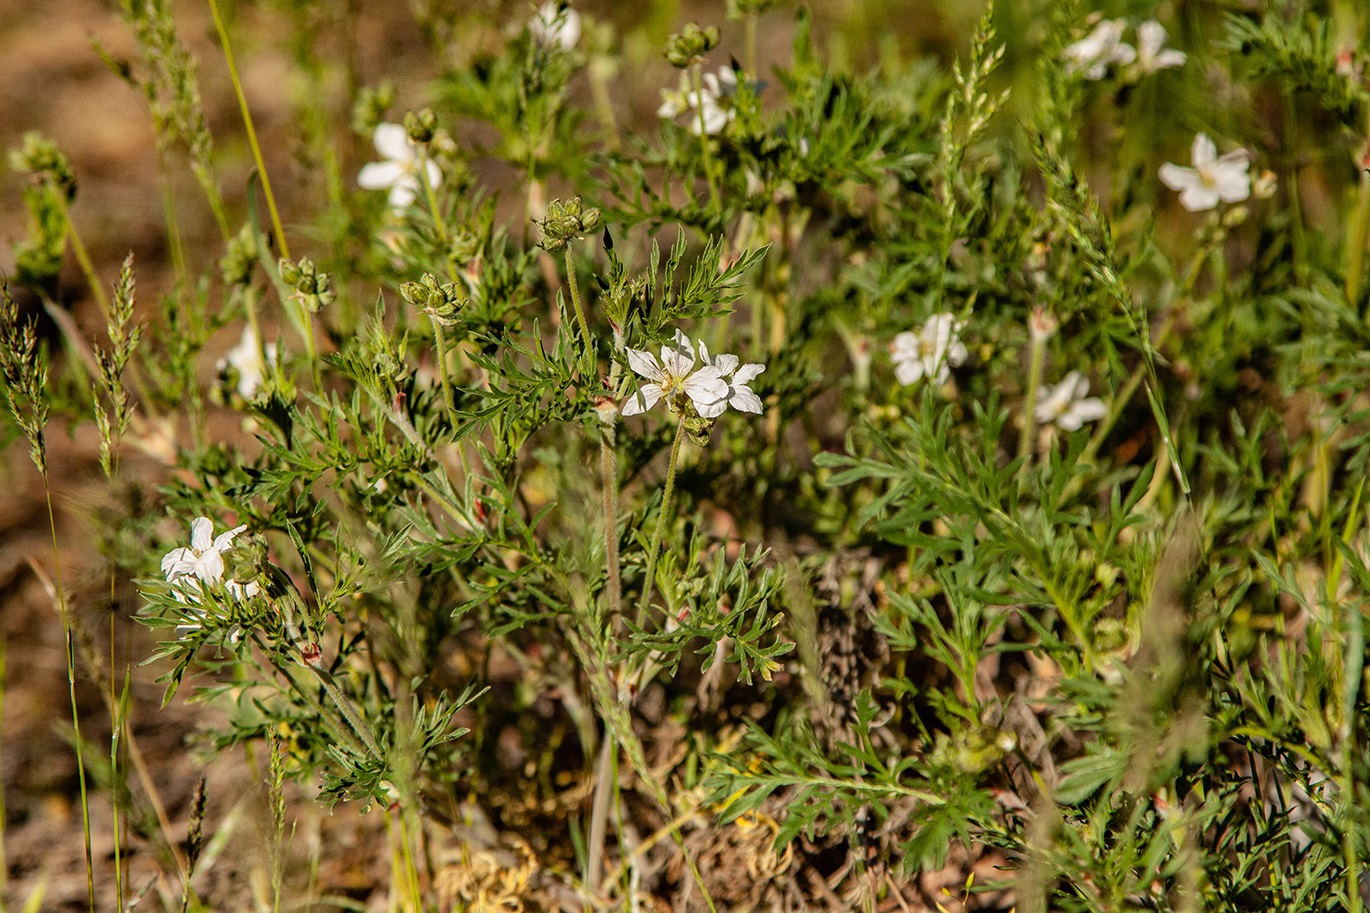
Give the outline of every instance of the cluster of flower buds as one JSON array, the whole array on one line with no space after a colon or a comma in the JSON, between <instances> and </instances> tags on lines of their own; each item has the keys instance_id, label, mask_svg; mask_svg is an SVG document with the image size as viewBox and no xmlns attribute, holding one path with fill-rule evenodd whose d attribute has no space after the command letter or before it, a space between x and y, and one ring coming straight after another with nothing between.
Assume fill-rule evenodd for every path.
<instances>
[{"instance_id":1,"label":"cluster of flower buds","mask_svg":"<svg viewBox=\"0 0 1370 913\"><path fill-rule=\"evenodd\" d=\"M569 241L582 237L598 228L601 223L601 214L598 208L584 209L582 199L578 196L566 201L555 199L548 206L546 218L538 223L544 232L540 245L543 249L551 252L563 249Z\"/></svg>"},{"instance_id":2,"label":"cluster of flower buds","mask_svg":"<svg viewBox=\"0 0 1370 913\"><path fill-rule=\"evenodd\" d=\"M459 312L469 302L454 282L442 283L432 274L425 272L418 281L408 281L400 285L400 294L405 301L415 307L419 308L436 322L444 326L451 326L455 321Z\"/></svg>"},{"instance_id":3,"label":"cluster of flower buds","mask_svg":"<svg viewBox=\"0 0 1370 913\"><path fill-rule=\"evenodd\" d=\"M336 295L331 286L331 278L329 274L318 270L311 260L305 258L295 261L282 257L278 266L282 281L295 287L295 297L310 314L316 313L335 300Z\"/></svg>"},{"instance_id":4,"label":"cluster of flower buds","mask_svg":"<svg viewBox=\"0 0 1370 913\"><path fill-rule=\"evenodd\" d=\"M416 144L426 144L431 142L437 130L437 118L435 112L429 108L424 108L419 110L406 113L403 118L403 127L410 141Z\"/></svg>"},{"instance_id":5,"label":"cluster of flower buds","mask_svg":"<svg viewBox=\"0 0 1370 913\"><path fill-rule=\"evenodd\" d=\"M21 147L9 152L9 164L14 171L28 174L35 183L49 182L61 190L68 201L74 199L76 192L76 181L67 158L55 142L31 130L24 135Z\"/></svg>"},{"instance_id":6,"label":"cluster of flower buds","mask_svg":"<svg viewBox=\"0 0 1370 913\"><path fill-rule=\"evenodd\" d=\"M701 61L704 55L718 46L720 38L719 30L714 25L702 29L693 23L688 23L682 33L673 34L667 42L666 57L673 66L683 69Z\"/></svg>"}]
</instances>

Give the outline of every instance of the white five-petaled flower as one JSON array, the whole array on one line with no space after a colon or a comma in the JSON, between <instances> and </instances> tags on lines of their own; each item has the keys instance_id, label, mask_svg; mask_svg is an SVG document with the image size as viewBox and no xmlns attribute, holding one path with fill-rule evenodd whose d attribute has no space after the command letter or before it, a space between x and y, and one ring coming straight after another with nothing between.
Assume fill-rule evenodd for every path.
<instances>
[{"instance_id":1,"label":"white five-petaled flower","mask_svg":"<svg viewBox=\"0 0 1370 913\"><path fill-rule=\"evenodd\" d=\"M632 416L649 410L660 400L665 398L669 408L678 408L672 401L678 392L689 398L699 412L727 398L730 388L718 367L707 365L696 369L696 354L688 338L677 328L673 341L662 346L660 361L648 352L631 348L625 349L629 364L633 371L651 382L640 385L639 390L628 398L622 409L623 416Z\"/></svg>"},{"instance_id":2,"label":"white five-petaled flower","mask_svg":"<svg viewBox=\"0 0 1370 913\"><path fill-rule=\"evenodd\" d=\"M1087 36L1067 46L1062 52L1069 72L1082 72L1087 79L1096 80L1103 78L1110 64L1131 64L1136 58L1136 49L1121 41L1127 22L1121 19L1100 21Z\"/></svg>"},{"instance_id":3,"label":"white five-petaled flower","mask_svg":"<svg viewBox=\"0 0 1370 913\"><path fill-rule=\"evenodd\" d=\"M529 29L534 38L542 45L548 47L556 46L567 52L575 47L581 37L581 17L576 11L551 0L547 0L539 8L535 17L529 24Z\"/></svg>"},{"instance_id":4,"label":"white five-petaled flower","mask_svg":"<svg viewBox=\"0 0 1370 913\"><path fill-rule=\"evenodd\" d=\"M727 394L714 403L695 407L703 418L714 418L720 415L730 406L739 411L761 414L763 410L762 401L748 385L765 370L765 365L754 363L741 364L737 356L729 354L722 354L711 357L703 340L698 343L700 357L705 365L716 369L727 385Z\"/></svg>"},{"instance_id":5,"label":"white five-petaled flower","mask_svg":"<svg viewBox=\"0 0 1370 913\"><path fill-rule=\"evenodd\" d=\"M657 112L660 118L671 119L689 111L688 128L696 135L700 135L702 119L703 132L710 135L718 134L733 120L735 113L733 102L738 90L737 72L730 66L723 66L715 73L703 73L700 92L689 89L677 91L662 90L663 101Z\"/></svg>"},{"instance_id":6,"label":"white five-petaled flower","mask_svg":"<svg viewBox=\"0 0 1370 913\"><path fill-rule=\"evenodd\" d=\"M1044 387L1034 410L1034 418L1040 424L1044 425L1053 423L1065 431L1077 431L1085 422L1097 420L1107 415L1108 409L1104 402L1096 397L1088 397L1089 385L1088 379L1078 371L1070 371L1058 385Z\"/></svg>"},{"instance_id":7,"label":"white five-petaled flower","mask_svg":"<svg viewBox=\"0 0 1370 913\"><path fill-rule=\"evenodd\" d=\"M251 400L260 387L266 371L275 365L277 357L277 351L275 343L264 343L260 348L250 326L246 326L244 330L239 344L228 351L218 363L218 370L223 371L230 367L234 368L238 373L237 387L238 393L245 400Z\"/></svg>"},{"instance_id":8,"label":"white five-petaled flower","mask_svg":"<svg viewBox=\"0 0 1370 913\"><path fill-rule=\"evenodd\" d=\"M950 375L950 369L963 363L969 353L958 337L964 324L949 313L944 312L933 315L917 334L907 331L899 334L893 339L891 355L895 368L896 378L900 384L908 385L926 377L938 384L946 383Z\"/></svg>"},{"instance_id":9,"label":"white five-petaled flower","mask_svg":"<svg viewBox=\"0 0 1370 913\"><path fill-rule=\"evenodd\" d=\"M1161 165L1158 173L1161 180L1167 187L1180 193L1180 203L1191 212L1213 209L1220 201L1231 203L1247 199L1251 192L1251 179L1248 173L1249 155L1243 148L1218 157L1215 144L1205 133L1199 133L1194 137L1191 153L1193 167L1189 168L1167 163Z\"/></svg>"},{"instance_id":10,"label":"white five-petaled flower","mask_svg":"<svg viewBox=\"0 0 1370 913\"><path fill-rule=\"evenodd\" d=\"M214 538L212 521L205 517L196 517L191 524L191 546L173 549L162 558L161 569L168 582L174 585L174 591L178 598L185 597L197 603L199 591L206 585L221 583L226 568L221 554L230 548L234 538L246 529L245 524L234 528ZM230 580L223 584L231 596L239 599L257 595L260 586L255 582L243 584Z\"/></svg>"},{"instance_id":11,"label":"white five-petaled flower","mask_svg":"<svg viewBox=\"0 0 1370 913\"><path fill-rule=\"evenodd\" d=\"M409 137L404 127L394 123L380 123L374 130L373 141L376 149L385 160L366 164L359 172L358 185L367 190L389 189L389 205L394 209L403 209L413 203L422 188L419 176L419 168L422 163L429 185L436 188L441 180L441 171L435 162L421 155L420 149Z\"/></svg>"},{"instance_id":12,"label":"white five-petaled flower","mask_svg":"<svg viewBox=\"0 0 1370 913\"><path fill-rule=\"evenodd\" d=\"M1167 37L1167 31L1161 23L1155 20L1150 20L1140 24L1137 29L1137 40L1136 55L1138 69L1145 74L1153 73L1162 69L1182 66L1187 60L1186 54L1181 51L1164 47Z\"/></svg>"}]
</instances>

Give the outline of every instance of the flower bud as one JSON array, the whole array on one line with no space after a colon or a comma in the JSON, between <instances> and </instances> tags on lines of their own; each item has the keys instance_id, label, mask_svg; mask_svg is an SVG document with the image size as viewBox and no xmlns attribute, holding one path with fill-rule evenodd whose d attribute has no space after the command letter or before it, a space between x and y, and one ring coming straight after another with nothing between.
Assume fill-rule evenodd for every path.
<instances>
[{"instance_id":1,"label":"flower bud","mask_svg":"<svg viewBox=\"0 0 1370 913\"><path fill-rule=\"evenodd\" d=\"M1031 340L1035 343L1043 343L1054 335L1059 325L1054 315L1041 307L1035 307L1029 315L1028 326Z\"/></svg>"},{"instance_id":2,"label":"flower bud","mask_svg":"<svg viewBox=\"0 0 1370 913\"><path fill-rule=\"evenodd\" d=\"M581 237L599 227L601 220L600 210L596 208L585 210L580 196L567 201L556 199L549 204L546 218L538 223L543 230L544 238L538 243L546 250L550 252L563 249L570 240Z\"/></svg>"},{"instance_id":3,"label":"flower bud","mask_svg":"<svg viewBox=\"0 0 1370 913\"><path fill-rule=\"evenodd\" d=\"M421 145L429 143L432 139L437 128L437 120L436 115L430 108L424 108L418 111L406 113L403 120L403 125L410 140L415 143Z\"/></svg>"},{"instance_id":4,"label":"flower bud","mask_svg":"<svg viewBox=\"0 0 1370 913\"><path fill-rule=\"evenodd\" d=\"M377 125L384 120L386 111L394 104L395 96L394 85L386 81L374 87L361 87L352 110L351 123L353 130L360 135L370 136Z\"/></svg>"},{"instance_id":5,"label":"flower bud","mask_svg":"<svg viewBox=\"0 0 1370 913\"><path fill-rule=\"evenodd\" d=\"M702 29L693 23L688 23L682 33L673 34L668 40L665 56L672 65L682 69L700 61L706 53L718 46L720 36L718 28L712 26Z\"/></svg>"}]
</instances>

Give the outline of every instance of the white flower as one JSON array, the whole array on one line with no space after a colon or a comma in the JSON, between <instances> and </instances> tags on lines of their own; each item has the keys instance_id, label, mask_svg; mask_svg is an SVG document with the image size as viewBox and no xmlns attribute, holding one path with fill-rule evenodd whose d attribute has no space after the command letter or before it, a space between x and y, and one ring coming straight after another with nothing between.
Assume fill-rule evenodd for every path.
<instances>
[{"instance_id":1,"label":"white flower","mask_svg":"<svg viewBox=\"0 0 1370 913\"><path fill-rule=\"evenodd\" d=\"M734 119L735 113L733 102L738 90L737 72L729 66L723 66L716 73L706 73L702 76L700 89L698 93L687 87L676 91L662 90L663 101L657 112L662 119L671 119L689 111L688 127L696 136L701 133L700 112L702 108L703 132L710 135L718 134Z\"/></svg>"},{"instance_id":2,"label":"white flower","mask_svg":"<svg viewBox=\"0 0 1370 913\"><path fill-rule=\"evenodd\" d=\"M1108 409L1104 402L1096 397L1087 397L1089 382L1079 371L1070 371L1059 385L1044 387L1034 410L1034 420L1043 425L1053 423L1065 431L1077 431L1085 422L1097 420L1107 415Z\"/></svg>"},{"instance_id":3,"label":"white flower","mask_svg":"<svg viewBox=\"0 0 1370 913\"><path fill-rule=\"evenodd\" d=\"M403 209L414 201L421 189L418 168L422 162L430 186L436 188L441 180L441 171L433 160L421 157L419 148L409 137L404 127L394 123L380 123L375 129L372 142L385 161L366 164L359 172L358 183L362 188L372 190L389 189L389 204L394 209Z\"/></svg>"},{"instance_id":4,"label":"white flower","mask_svg":"<svg viewBox=\"0 0 1370 913\"><path fill-rule=\"evenodd\" d=\"M727 384L727 394L716 402L703 406L697 406L697 410L703 418L714 418L722 414L729 405L739 411L761 414L763 410L763 403L749 385L765 368L763 364L751 363L739 365L739 357L729 354L723 354L711 357L703 340L698 343L699 354L704 364L716 369Z\"/></svg>"},{"instance_id":5,"label":"white flower","mask_svg":"<svg viewBox=\"0 0 1370 913\"><path fill-rule=\"evenodd\" d=\"M1194 139L1191 152L1193 167L1188 168L1169 163L1161 164L1158 174L1161 180L1170 189L1180 192L1180 203L1191 212L1213 209L1220 201L1231 203L1248 199L1251 191L1251 180L1248 173L1249 155L1243 148L1217 157L1216 146L1206 134L1200 132Z\"/></svg>"},{"instance_id":6,"label":"white flower","mask_svg":"<svg viewBox=\"0 0 1370 913\"><path fill-rule=\"evenodd\" d=\"M896 378L901 384L908 385L926 377L938 384L946 383L950 375L950 368L962 364L969 354L959 338L963 323L955 319L952 314L943 312L933 315L918 333L904 332L897 335L893 341L891 358L895 365Z\"/></svg>"},{"instance_id":7,"label":"white flower","mask_svg":"<svg viewBox=\"0 0 1370 913\"><path fill-rule=\"evenodd\" d=\"M225 569L222 553L231 547L233 539L247 528L244 524L213 538L213 523L208 517L197 517L191 524L191 546L173 549L162 558L161 569L168 582L174 585L174 591L178 598L186 597L195 602L199 601L198 594L205 584L221 584ZM223 584L231 596L240 599L257 595L260 589L256 582L241 584L231 580Z\"/></svg>"},{"instance_id":8,"label":"white flower","mask_svg":"<svg viewBox=\"0 0 1370 913\"><path fill-rule=\"evenodd\" d=\"M1155 20L1148 20L1137 27L1137 45L1136 52L1138 69L1145 74L1153 73L1162 69L1182 66L1187 60L1186 54L1178 50L1165 48L1167 33L1163 25Z\"/></svg>"},{"instance_id":9,"label":"white flower","mask_svg":"<svg viewBox=\"0 0 1370 913\"><path fill-rule=\"evenodd\" d=\"M575 47L581 37L581 16L575 11L552 0L548 0L539 7L536 17L529 24L529 30L538 43L548 47L557 46L566 52Z\"/></svg>"},{"instance_id":10,"label":"white flower","mask_svg":"<svg viewBox=\"0 0 1370 913\"><path fill-rule=\"evenodd\" d=\"M1136 58L1136 51L1129 45L1120 41L1127 24L1124 19L1102 20L1086 37L1069 45L1061 53L1066 61L1068 73L1082 72L1087 79L1096 80L1103 78L1110 64L1131 64Z\"/></svg>"},{"instance_id":11,"label":"white flower","mask_svg":"<svg viewBox=\"0 0 1370 913\"><path fill-rule=\"evenodd\" d=\"M632 371L652 382L640 385L638 392L629 397L622 410L624 417L639 414L651 409L659 400L665 398L669 408L678 408L671 400L678 390L691 400L700 414L707 408L728 398L729 386L716 366L708 365L695 369L696 355L689 339L677 328L672 342L662 346L660 362L648 352L629 348L625 350Z\"/></svg>"},{"instance_id":12,"label":"white flower","mask_svg":"<svg viewBox=\"0 0 1370 913\"><path fill-rule=\"evenodd\" d=\"M277 363L277 351L275 343L266 343L260 348L250 326L245 327L239 344L227 352L216 366L221 372L232 366L238 373L237 389L239 394L244 400L251 400L260 387L266 371Z\"/></svg>"}]
</instances>

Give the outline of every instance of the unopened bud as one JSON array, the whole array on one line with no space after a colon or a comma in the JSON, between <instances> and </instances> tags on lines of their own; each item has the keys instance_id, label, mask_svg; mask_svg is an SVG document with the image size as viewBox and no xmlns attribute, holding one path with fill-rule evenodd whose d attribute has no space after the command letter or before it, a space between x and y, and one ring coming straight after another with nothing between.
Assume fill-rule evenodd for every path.
<instances>
[{"instance_id":1,"label":"unopened bud","mask_svg":"<svg viewBox=\"0 0 1370 913\"><path fill-rule=\"evenodd\" d=\"M1029 316L1028 325L1031 340L1037 344L1043 343L1054 335L1060 325L1054 315L1041 307L1033 308Z\"/></svg>"},{"instance_id":2,"label":"unopened bud","mask_svg":"<svg viewBox=\"0 0 1370 913\"><path fill-rule=\"evenodd\" d=\"M711 26L702 29L694 23L689 23L681 33L674 34L667 40L666 57L673 66L682 69L700 61L706 53L718 46L720 36L718 28Z\"/></svg>"},{"instance_id":3,"label":"unopened bud","mask_svg":"<svg viewBox=\"0 0 1370 913\"><path fill-rule=\"evenodd\" d=\"M403 125L410 140L417 144L423 145L431 142L437 127L437 120L436 115L430 108L424 108L418 111L406 113L403 120Z\"/></svg>"}]
</instances>

